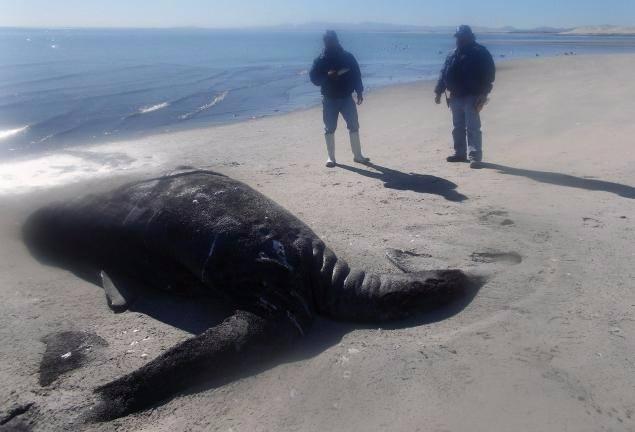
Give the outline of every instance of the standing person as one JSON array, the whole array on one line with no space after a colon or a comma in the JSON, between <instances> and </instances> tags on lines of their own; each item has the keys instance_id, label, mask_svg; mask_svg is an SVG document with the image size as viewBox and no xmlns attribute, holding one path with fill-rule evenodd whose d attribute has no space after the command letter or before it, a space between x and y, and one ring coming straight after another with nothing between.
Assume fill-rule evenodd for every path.
<instances>
[{"instance_id":1,"label":"standing person","mask_svg":"<svg viewBox=\"0 0 635 432\"><path fill-rule=\"evenodd\" d=\"M492 89L495 78L495 65L491 55L487 49L476 42L476 38L470 27L462 24L455 33L456 43L456 50L450 54L446 60L435 90L436 95L435 102L440 105L442 96L448 89L450 93L449 105L453 116L453 125L454 155L447 157L447 162L468 162L468 157L473 168L477 168L482 160L482 138L480 112L483 108Z\"/></svg>"},{"instance_id":2,"label":"standing person","mask_svg":"<svg viewBox=\"0 0 635 432\"><path fill-rule=\"evenodd\" d=\"M325 137L328 156L326 166L330 168L336 166L335 151L335 139L334 134L337 127L338 119L340 112L347 124L350 136L351 149L356 163L367 163L371 160L363 156L360 143L358 114L356 106L352 96L353 91L357 96L357 105L361 105L363 101L363 85L359 66L354 56L343 49L337 35L334 31L327 31L323 37L324 49L322 53L314 62L310 72L310 78L313 84L320 86L323 97L323 119L325 126Z\"/></svg>"}]
</instances>

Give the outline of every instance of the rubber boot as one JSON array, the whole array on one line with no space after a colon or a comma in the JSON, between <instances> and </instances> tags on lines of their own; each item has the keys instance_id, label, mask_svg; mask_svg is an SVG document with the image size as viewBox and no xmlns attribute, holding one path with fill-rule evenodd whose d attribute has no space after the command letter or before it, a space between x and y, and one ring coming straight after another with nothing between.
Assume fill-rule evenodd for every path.
<instances>
[{"instance_id":1,"label":"rubber boot","mask_svg":"<svg viewBox=\"0 0 635 432\"><path fill-rule=\"evenodd\" d=\"M362 155L360 139L359 132L350 132L350 138L351 148L354 158L354 162L362 164L366 164L370 162L370 158L367 158Z\"/></svg>"},{"instance_id":2,"label":"rubber boot","mask_svg":"<svg viewBox=\"0 0 635 432\"><path fill-rule=\"evenodd\" d=\"M462 155L456 154L449 156L446 158L447 162L454 163L464 163L469 162L467 157Z\"/></svg>"},{"instance_id":3,"label":"rubber boot","mask_svg":"<svg viewBox=\"0 0 635 432\"><path fill-rule=\"evenodd\" d=\"M325 167L332 168L336 166L335 151L335 138L334 134L325 134L325 139L328 157Z\"/></svg>"}]
</instances>

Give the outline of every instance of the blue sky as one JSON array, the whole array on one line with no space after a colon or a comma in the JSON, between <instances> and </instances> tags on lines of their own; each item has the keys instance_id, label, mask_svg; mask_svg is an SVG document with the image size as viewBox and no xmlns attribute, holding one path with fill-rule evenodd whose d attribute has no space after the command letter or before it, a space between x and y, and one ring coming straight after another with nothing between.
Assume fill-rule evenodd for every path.
<instances>
[{"instance_id":1,"label":"blue sky","mask_svg":"<svg viewBox=\"0 0 635 432\"><path fill-rule=\"evenodd\" d=\"M461 0L268 0L63 0L59 1L43 0L0 0L0 26L11 26L152 27L192 26L211 27L234 27L288 23L301 23L314 21L351 22L371 21L404 24L439 25L453 25L466 22L474 25L530 27L546 25L568 27L593 24L635 25L635 0Z\"/></svg>"}]
</instances>

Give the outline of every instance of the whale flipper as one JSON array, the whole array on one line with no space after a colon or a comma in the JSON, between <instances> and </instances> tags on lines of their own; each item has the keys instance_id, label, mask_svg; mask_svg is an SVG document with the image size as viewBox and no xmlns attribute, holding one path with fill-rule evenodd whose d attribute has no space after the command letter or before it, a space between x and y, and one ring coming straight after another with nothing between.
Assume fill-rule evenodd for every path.
<instances>
[{"instance_id":1,"label":"whale flipper","mask_svg":"<svg viewBox=\"0 0 635 432\"><path fill-rule=\"evenodd\" d=\"M265 363L268 358L288 346L301 335L293 321L284 314L274 317L266 317L240 310L220 324L195 337L182 342L139 369L118 379L96 389L100 401L90 414L90 420L99 422L112 420L150 407L184 389L203 380L216 384L222 384L246 368L254 367L259 363Z\"/></svg>"},{"instance_id":2,"label":"whale flipper","mask_svg":"<svg viewBox=\"0 0 635 432\"><path fill-rule=\"evenodd\" d=\"M121 278L109 275L105 270L101 270L100 273L101 284L106 296L108 306L116 313L124 312L129 309L130 305L134 301L134 297L129 290L125 289L125 284Z\"/></svg>"}]
</instances>

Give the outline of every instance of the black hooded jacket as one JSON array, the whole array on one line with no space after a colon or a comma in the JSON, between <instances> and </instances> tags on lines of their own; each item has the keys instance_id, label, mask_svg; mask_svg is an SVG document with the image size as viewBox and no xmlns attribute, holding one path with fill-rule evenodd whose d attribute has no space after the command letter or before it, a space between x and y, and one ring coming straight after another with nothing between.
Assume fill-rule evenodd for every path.
<instances>
[{"instance_id":1,"label":"black hooded jacket","mask_svg":"<svg viewBox=\"0 0 635 432\"><path fill-rule=\"evenodd\" d=\"M435 92L439 95L448 89L454 97L460 97L474 95L485 95L491 92L495 79L496 69L492 56L486 48L476 43L457 49L448 56L443 67Z\"/></svg>"},{"instance_id":2,"label":"black hooded jacket","mask_svg":"<svg viewBox=\"0 0 635 432\"><path fill-rule=\"evenodd\" d=\"M312 83L317 86L320 86L322 95L329 98L343 98L350 97L354 91L361 95L364 89L361 76L361 72L358 63L353 55L344 50L341 46L335 49L326 50L317 58L316 58L310 71L310 78ZM328 73L331 70L342 71L348 69L348 72L341 74L336 79L329 78Z\"/></svg>"}]
</instances>

